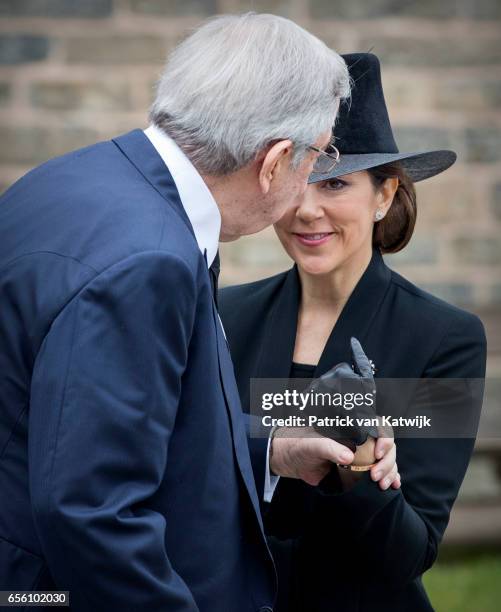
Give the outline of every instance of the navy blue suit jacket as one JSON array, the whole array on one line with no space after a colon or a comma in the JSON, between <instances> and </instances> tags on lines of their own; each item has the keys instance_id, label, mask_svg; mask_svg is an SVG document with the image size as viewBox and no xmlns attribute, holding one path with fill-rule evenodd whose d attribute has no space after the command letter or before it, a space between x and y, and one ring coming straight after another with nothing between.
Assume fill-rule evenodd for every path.
<instances>
[{"instance_id":1,"label":"navy blue suit jacket","mask_svg":"<svg viewBox=\"0 0 501 612\"><path fill-rule=\"evenodd\" d=\"M36 168L11 187L0 200L0 590L69 589L72 611L249 612L267 608L274 598L275 574L264 537L239 398L227 345L214 308L207 268L169 172L142 130L68 154Z\"/></svg>"}]
</instances>

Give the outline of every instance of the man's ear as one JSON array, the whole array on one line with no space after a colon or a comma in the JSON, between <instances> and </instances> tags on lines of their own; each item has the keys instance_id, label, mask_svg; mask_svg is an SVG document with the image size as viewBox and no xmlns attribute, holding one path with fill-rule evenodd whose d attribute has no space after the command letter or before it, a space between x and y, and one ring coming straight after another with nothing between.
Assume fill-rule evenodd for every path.
<instances>
[{"instance_id":1,"label":"man's ear","mask_svg":"<svg viewBox=\"0 0 501 612\"><path fill-rule=\"evenodd\" d=\"M270 191L272 181L278 177L279 173L287 169L292 160L293 144L291 140L281 140L272 145L263 159L259 171L259 182L262 193L265 195Z\"/></svg>"}]
</instances>

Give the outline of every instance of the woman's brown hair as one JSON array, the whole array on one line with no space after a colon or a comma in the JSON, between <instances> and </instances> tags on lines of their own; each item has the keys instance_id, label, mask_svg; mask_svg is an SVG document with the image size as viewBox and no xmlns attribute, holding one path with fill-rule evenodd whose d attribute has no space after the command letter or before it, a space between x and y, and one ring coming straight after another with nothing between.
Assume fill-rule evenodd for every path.
<instances>
[{"instance_id":1,"label":"woman's brown hair","mask_svg":"<svg viewBox=\"0 0 501 612\"><path fill-rule=\"evenodd\" d=\"M367 170L376 189L377 189L389 178L398 178L399 183L391 206L383 219L374 224L373 237L373 246L379 248L382 253L395 253L403 249L409 242L414 230L417 214L415 184L398 162L397 162L375 167Z\"/></svg>"}]
</instances>

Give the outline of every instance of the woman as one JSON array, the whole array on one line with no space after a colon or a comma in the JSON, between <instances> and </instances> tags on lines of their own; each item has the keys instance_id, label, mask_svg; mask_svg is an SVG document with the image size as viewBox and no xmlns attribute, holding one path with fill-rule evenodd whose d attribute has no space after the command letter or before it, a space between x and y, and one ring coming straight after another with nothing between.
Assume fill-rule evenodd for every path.
<instances>
[{"instance_id":1,"label":"woman","mask_svg":"<svg viewBox=\"0 0 501 612\"><path fill-rule=\"evenodd\" d=\"M235 367L244 411L249 409L249 378L319 377L338 362L350 362L350 338L356 335L372 361L376 378L484 378L486 347L484 329L479 319L424 292L388 268L380 254L400 251L411 240L417 210L413 182L438 174L456 161L454 152L398 153L384 102L378 58L371 54L345 55L354 84L351 101L341 111L335 139L341 153L341 161L328 172L313 174L303 202L274 225L278 238L295 263L291 270L261 281L221 290L219 304ZM346 478L336 467L318 488L299 481L281 478L265 517L265 524L276 559L280 583L277 611L432 611L420 577L432 565L473 449L474 438L403 438L396 441L401 487L380 489L365 471ZM332 563L341 554L342 564Z\"/></svg>"}]
</instances>

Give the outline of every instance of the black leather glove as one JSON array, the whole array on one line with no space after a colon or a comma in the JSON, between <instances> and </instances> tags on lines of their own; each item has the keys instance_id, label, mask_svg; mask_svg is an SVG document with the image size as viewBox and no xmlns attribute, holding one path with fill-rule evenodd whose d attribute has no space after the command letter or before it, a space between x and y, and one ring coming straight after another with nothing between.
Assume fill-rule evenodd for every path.
<instances>
[{"instance_id":1,"label":"black leather glove","mask_svg":"<svg viewBox=\"0 0 501 612\"><path fill-rule=\"evenodd\" d=\"M378 438L378 429L374 421L377 417L376 408L376 387L373 375L371 363L364 352L360 343L356 338L351 338L351 351L354 364L353 368L346 362L338 364L312 383L307 390L316 394L327 393L331 395L336 394L341 394L345 397L351 397L346 394L361 394L364 398L363 402L348 409L343 405L335 406L330 405L316 406L310 410L318 417L319 421L313 425L314 429L321 434L345 445L353 451L367 440L368 436ZM353 424L348 426L324 425L320 419L333 418L337 416L342 417L351 417ZM357 419L369 419L371 423L358 423ZM368 400L371 396L373 400L372 406Z\"/></svg>"}]
</instances>

